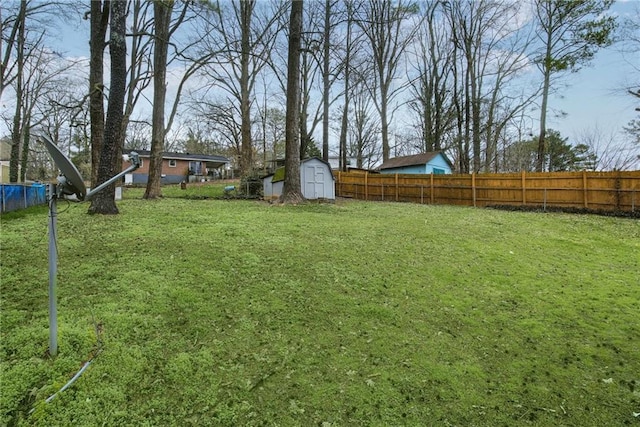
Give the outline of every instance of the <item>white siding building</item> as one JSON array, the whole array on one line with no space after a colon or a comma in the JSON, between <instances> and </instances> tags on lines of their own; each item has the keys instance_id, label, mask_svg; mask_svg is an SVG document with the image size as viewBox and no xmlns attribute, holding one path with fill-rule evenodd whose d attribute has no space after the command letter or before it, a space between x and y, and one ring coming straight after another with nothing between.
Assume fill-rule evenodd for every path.
<instances>
[{"instance_id":1,"label":"white siding building","mask_svg":"<svg viewBox=\"0 0 640 427\"><path fill-rule=\"evenodd\" d=\"M330 165L317 157L302 160L300 166L300 177L302 194L307 199L322 199L335 200L335 180ZM263 195L265 200L277 199L282 193L284 181L284 167L277 169L275 173L263 177Z\"/></svg>"}]
</instances>

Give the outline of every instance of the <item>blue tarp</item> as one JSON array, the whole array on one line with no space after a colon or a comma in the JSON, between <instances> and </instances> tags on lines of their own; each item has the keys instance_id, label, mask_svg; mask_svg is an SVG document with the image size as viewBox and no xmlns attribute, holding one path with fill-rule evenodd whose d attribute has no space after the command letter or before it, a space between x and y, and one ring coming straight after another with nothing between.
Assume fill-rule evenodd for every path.
<instances>
[{"instance_id":1,"label":"blue tarp","mask_svg":"<svg viewBox=\"0 0 640 427\"><path fill-rule=\"evenodd\" d=\"M0 196L1 210L3 212L9 212L37 205L46 204L46 184L0 184L1 188Z\"/></svg>"}]
</instances>

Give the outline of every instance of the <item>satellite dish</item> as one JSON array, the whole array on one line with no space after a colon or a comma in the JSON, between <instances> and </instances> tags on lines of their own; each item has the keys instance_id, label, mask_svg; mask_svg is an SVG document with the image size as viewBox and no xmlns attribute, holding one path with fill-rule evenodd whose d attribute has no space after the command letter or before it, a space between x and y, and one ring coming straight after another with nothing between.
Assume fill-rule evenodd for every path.
<instances>
[{"instance_id":1,"label":"satellite dish","mask_svg":"<svg viewBox=\"0 0 640 427\"><path fill-rule=\"evenodd\" d=\"M80 201L84 200L87 192L83 179L78 170L68 157L58 148L48 136L41 135L41 138L59 170L61 174L58 178L58 190L61 194L70 195L75 194Z\"/></svg>"},{"instance_id":2,"label":"satellite dish","mask_svg":"<svg viewBox=\"0 0 640 427\"><path fill-rule=\"evenodd\" d=\"M85 186L84 181L78 170L68 157L58 148L48 136L42 135L38 138L44 143L60 172L60 176L57 177L58 184L49 184L48 198L49 210L49 327L49 352L51 356L57 356L57 313L56 290L57 262L57 198L62 195L75 195L80 201L89 200L96 194L115 182L126 174L140 167L141 163L139 155L133 151L123 159L131 163L127 169L112 177L88 192Z\"/></svg>"}]
</instances>

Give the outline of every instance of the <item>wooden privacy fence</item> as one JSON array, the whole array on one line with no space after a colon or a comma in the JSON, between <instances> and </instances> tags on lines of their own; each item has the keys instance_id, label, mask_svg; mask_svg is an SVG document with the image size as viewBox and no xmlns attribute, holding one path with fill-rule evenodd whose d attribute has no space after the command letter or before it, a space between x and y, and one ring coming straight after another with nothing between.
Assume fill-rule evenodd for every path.
<instances>
[{"instance_id":1,"label":"wooden privacy fence","mask_svg":"<svg viewBox=\"0 0 640 427\"><path fill-rule=\"evenodd\" d=\"M417 175L405 174L386 174L351 172L336 172L336 196L378 201L391 201L430 204L448 204L478 206L498 206L502 205L580 208L594 210L636 212L640 203L640 171L592 172L574 172L533 173L529 172L493 174Z\"/></svg>"}]
</instances>

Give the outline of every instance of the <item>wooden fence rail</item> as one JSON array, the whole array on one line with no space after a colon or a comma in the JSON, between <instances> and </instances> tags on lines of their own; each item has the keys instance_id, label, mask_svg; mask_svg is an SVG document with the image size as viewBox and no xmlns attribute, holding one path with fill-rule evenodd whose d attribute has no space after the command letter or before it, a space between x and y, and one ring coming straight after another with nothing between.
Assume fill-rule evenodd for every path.
<instances>
[{"instance_id":1,"label":"wooden fence rail","mask_svg":"<svg viewBox=\"0 0 640 427\"><path fill-rule=\"evenodd\" d=\"M336 192L338 196L368 200L408 202L434 204L449 204L479 206L515 205L519 206L562 207L581 208L595 210L635 212L640 204L640 171L592 172L576 172L479 174L433 175L383 174L348 172L337 172Z\"/></svg>"}]
</instances>

